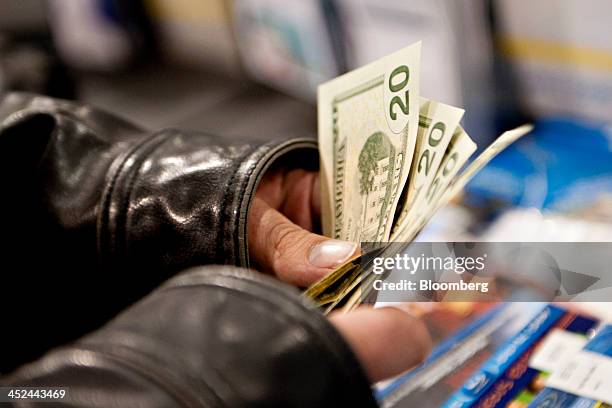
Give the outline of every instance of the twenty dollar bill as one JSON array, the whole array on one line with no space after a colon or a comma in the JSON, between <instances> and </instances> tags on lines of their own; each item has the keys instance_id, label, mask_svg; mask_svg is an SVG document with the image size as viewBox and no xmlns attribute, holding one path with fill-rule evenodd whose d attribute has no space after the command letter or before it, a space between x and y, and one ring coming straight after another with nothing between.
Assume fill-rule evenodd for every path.
<instances>
[{"instance_id":1,"label":"twenty dollar bill","mask_svg":"<svg viewBox=\"0 0 612 408\"><path fill-rule=\"evenodd\" d=\"M387 240L391 232L395 211L410 170L417 136L419 113L419 76L421 43L416 43L402 50L347 74L319 87L318 94L318 113L322 190L322 225L324 234L333 238L357 242L363 241L378 242Z\"/></svg>"}]
</instances>

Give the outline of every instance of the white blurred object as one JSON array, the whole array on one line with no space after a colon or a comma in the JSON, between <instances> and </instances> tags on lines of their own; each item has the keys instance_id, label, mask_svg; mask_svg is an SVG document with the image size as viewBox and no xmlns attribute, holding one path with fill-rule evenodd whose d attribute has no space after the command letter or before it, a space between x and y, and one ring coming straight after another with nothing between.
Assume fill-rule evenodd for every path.
<instances>
[{"instance_id":1,"label":"white blurred object","mask_svg":"<svg viewBox=\"0 0 612 408\"><path fill-rule=\"evenodd\" d=\"M506 213L490 226L488 230L480 237L480 241L499 242L612 242L612 224L588 221L557 215L544 215L537 209L516 209Z\"/></svg>"},{"instance_id":2,"label":"white blurred object","mask_svg":"<svg viewBox=\"0 0 612 408\"><path fill-rule=\"evenodd\" d=\"M469 228L474 224L475 218L474 214L465 207L451 204L439 209L414 240L417 242L450 242L477 241L473 234L469 233Z\"/></svg>"},{"instance_id":3,"label":"white blurred object","mask_svg":"<svg viewBox=\"0 0 612 408\"><path fill-rule=\"evenodd\" d=\"M121 27L102 13L100 9L100 2L96 0L54 0L48 2L51 14L50 24L59 53L64 61L71 65L82 69L103 70L110 71L123 66L130 58L132 54L132 45L129 38Z\"/></svg>"},{"instance_id":4,"label":"white blurred object","mask_svg":"<svg viewBox=\"0 0 612 408\"><path fill-rule=\"evenodd\" d=\"M612 110L612 27L609 20L612 13L612 3L606 0L543 0L535 2L528 0L498 0L494 3L498 23L498 49L512 64L519 87L521 102L537 115L568 114L598 120L609 121Z\"/></svg>"},{"instance_id":5,"label":"white blurred object","mask_svg":"<svg viewBox=\"0 0 612 408\"><path fill-rule=\"evenodd\" d=\"M316 87L340 74L342 70L357 68L418 41L423 43L421 74L421 95L464 108L470 113L465 116L463 125L477 141L487 142L495 135L493 121L493 67L492 48L485 0L413 0L408 2L392 0L234 0L234 24L242 61L248 71L255 79L288 93L315 102Z\"/></svg>"},{"instance_id":6,"label":"white blurred object","mask_svg":"<svg viewBox=\"0 0 612 408\"><path fill-rule=\"evenodd\" d=\"M251 75L260 82L266 83L292 95L312 101L316 100L316 89L317 85L339 74L323 11L318 0L235 0L234 5L235 28L243 63Z\"/></svg>"},{"instance_id":7,"label":"white blurred object","mask_svg":"<svg viewBox=\"0 0 612 408\"><path fill-rule=\"evenodd\" d=\"M494 121L493 50L485 0L415 0L407 1L385 0L336 0L345 31L349 69L354 69L415 42L422 41L421 76L421 95L466 109L463 125L477 143L485 144L495 136Z\"/></svg>"},{"instance_id":8,"label":"white blurred object","mask_svg":"<svg viewBox=\"0 0 612 408\"><path fill-rule=\"evenodd\" d=\"M357 68L400 49L414 42L422 41L421 94L431 99L458 106L462 105L460 81L458 46L461 39L456 39L452 21L450 2L438 0L415 0L407 2L399 2L395 0L340 0L339 4L346 32L350 40L350 69Z\"/></svg>"}]
</instances>

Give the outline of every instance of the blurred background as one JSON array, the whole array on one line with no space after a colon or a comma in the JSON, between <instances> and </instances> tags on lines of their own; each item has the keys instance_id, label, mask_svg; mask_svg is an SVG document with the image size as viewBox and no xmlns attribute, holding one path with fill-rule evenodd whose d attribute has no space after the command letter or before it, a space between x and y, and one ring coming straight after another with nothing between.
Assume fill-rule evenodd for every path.
<instances>
[{"instance_id":1,"label":"blurred background","mask_svg":"<svg viewBox=\"0 0 612 408\"><path fill-rule=\"evenodd\" d=\"M536 125L535 132L500 155L469 185L461 202L442 210L420 237L424 240L453 239L612 241L612 23L612 3L605 0L344 0L3 0L0 4L0 92L19 90L78 100L95 105L151 129L173 126L227 135L266 136L316 134L316 85L419 40L423 41L421 93L427 97L466 108L463 126L482 149L508 127L531 121Z\"/></svg>"}]
</instances>

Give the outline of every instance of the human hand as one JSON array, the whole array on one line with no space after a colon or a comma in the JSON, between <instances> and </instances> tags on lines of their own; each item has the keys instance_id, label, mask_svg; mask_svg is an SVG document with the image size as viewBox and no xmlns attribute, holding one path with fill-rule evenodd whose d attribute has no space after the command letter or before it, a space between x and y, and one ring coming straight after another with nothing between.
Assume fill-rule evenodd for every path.
<instances>
[{"instance_id":1,"label":"human hand","mask_svg":"<svg viewBox=\"0 0 612 408\"><path fill-rule=\"evenodd\" d=\"M429 333L424 323L401 306L395 307L374 308L363 306L349 313L333 312L329 318L332 323L348 343L360 362L368 377L372 383L398 375L419 364L429 355L432 346Z\"/></svg>"},{"instance_id":2,"label":"human hand","mask_svg":"<svg viewBox=\"0 0 612 408\"><path fill-rule=\"evenodd\" d=\"M357 244L327 238L312 232L318 230L320 214L319 173L297 169L288 171L280 168L268 172L260 184L253 202L249 219L249 246L251 258L259 269L273 274L283 281L300 286L307 286L329 273L333 268L359 253ZM349 313L331 313L330 320L352 348L369 378L373 382L396 375L420 363L427 355L431 347L431 341L425 325L406 311L395 308L379 308L361 307Z\"/></svg>"},{"instance_id":3,"label":"human hand","mask_svg":"<svg viewBox=\"0 0 612 408\"><path fill-rule=\"evenodd\" d=\"M317 281L339 265L360 252L357 244L328 238L312 232L320 230L320 198L319 173L300 169L287 170L283 168L275 168L266 174L260 184L251 207L248 222L248 240L250 257L258 270L270 273L288 283L305 287Z\"/></svg>"}]
</instances>

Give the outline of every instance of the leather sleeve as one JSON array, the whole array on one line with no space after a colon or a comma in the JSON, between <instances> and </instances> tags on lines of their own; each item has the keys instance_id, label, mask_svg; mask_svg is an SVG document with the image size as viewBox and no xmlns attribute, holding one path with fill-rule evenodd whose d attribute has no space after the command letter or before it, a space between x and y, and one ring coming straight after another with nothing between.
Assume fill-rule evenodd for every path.
<instances>
[{"instance_id":1,"label":"leather sleeve","mask_svg":"<svg viewBox=\"0 0 612 408\"><path fill-rule=\"evenodd\" d=\"M13 311L4 324L12 328L4 340L8 349L31 350L26 355L12 354L0 357L0 372L5 372L40 355L51 346L63 344L95 329L179 271L189 267L207 264L230 264L248 267L247 216L252 197L263 174L270 165L280 160L290 161L292 165L315 169L318 165L316 143L313 139L260 140L232 138L172 129L149 132L117 117L77 103L22 93L11 93L0 97L0 174L4 196L0 203L3 242L2 247L3 262L17 265L3 271L0 292L0 309Z\"/></svg>"},{"instance_id":2,"label":"leather sleeve","mask_svg":"<svg viewBox=\"0 0 612 408\"><path fill-rule=\"evenodd\" d=\"M246 218L252 196L261 177L270 164L282 157L297 167L317 168L316 141L306 138L268 141L222 137L208 134L170 129L154 132L144 131L119 118L76 103L25 94L10 94L0 100L0 146L13 147L4 151L6 155L37 155L35 181L40 198L59 225L96 250L99 261L112 265L145 264L176 271L188 266L217 263L245 266L249 264L246 237Z\"/></svg>"},{"instance_id":3,"label":"leather sleeve","mask_svg":"<svg viewBox=\"0 0 612 408\"><path fill-rule=\"evenodd\" d=\"M368 383L356 359L342 338L325 318L297 295L295 291L269 278L232 267L199 267L176 277L119 316L101 329L69 346L58 349L0 381L5 386L60 386L69 388L67 398L53 406L114 408L119 407L241 407L245 406L312 407L340 406L365 407L376 406Z\"/></svg>"}]
</instances>

